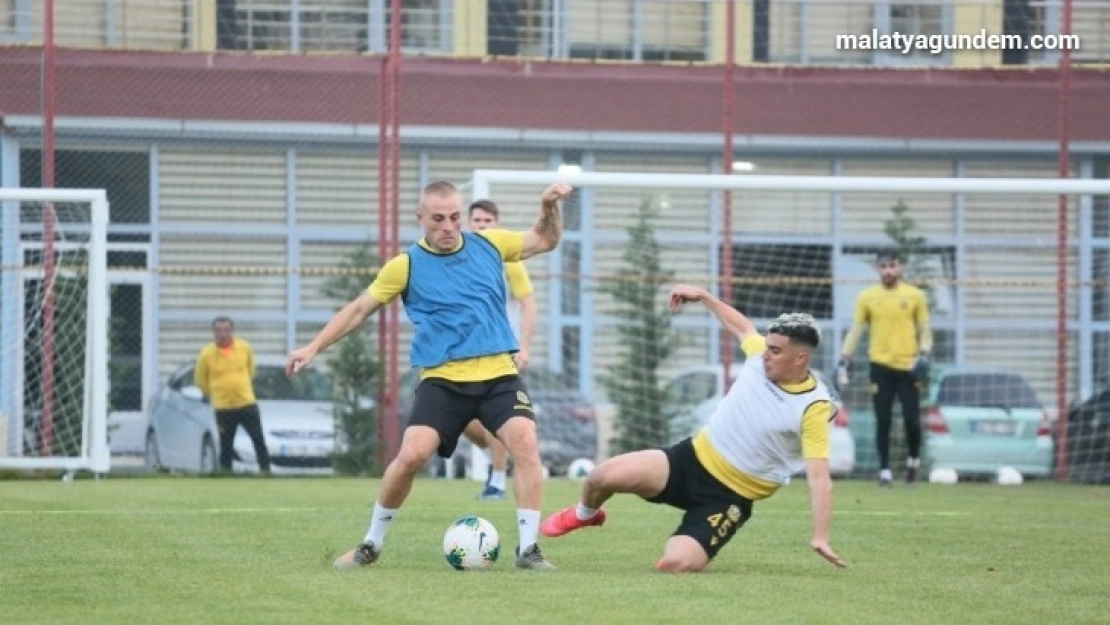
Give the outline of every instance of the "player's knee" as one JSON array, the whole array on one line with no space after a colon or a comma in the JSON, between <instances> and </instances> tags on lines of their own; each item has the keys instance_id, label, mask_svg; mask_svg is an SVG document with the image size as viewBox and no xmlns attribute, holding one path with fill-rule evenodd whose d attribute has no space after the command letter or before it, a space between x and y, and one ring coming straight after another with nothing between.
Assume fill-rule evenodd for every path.
<instances>
[{"instance_id":1,"label":"player's knee","mask_svg":"<svg viewBox=\"0 0 1110 625\"><path fill-rule=\"evenodd\" d=\"M402 445L393 462L397 468L406 474L416 475L422 468L431 457L431 453L426 452L412 445Z\"/></svg>"},{"instance_id":2,"label":"player's knee","mask_svg":"<svg viewBox=\"0 0 1110 625\"><path fill-rule=\"evenodd\" d=\"M519 462L523 459L526 463L529 459L535 459L538 463L538 442L535 427L517 427L505 432L505 438L504 443L510 454ZM506 430L510 427L506 425Z\"/></svg>"},{"instance_id":3,"label":"player's knee","mask_svg":"<svg viewBox=\"0 0 1110 625\"><path fill-rule=\"evenodd\" d=\"M688 557L677 554L665 554L656 564L656 569L661 572L678 573L689 573L702 571L705 567L706 563L700 559Z\"/></svg>"}]
</instances>

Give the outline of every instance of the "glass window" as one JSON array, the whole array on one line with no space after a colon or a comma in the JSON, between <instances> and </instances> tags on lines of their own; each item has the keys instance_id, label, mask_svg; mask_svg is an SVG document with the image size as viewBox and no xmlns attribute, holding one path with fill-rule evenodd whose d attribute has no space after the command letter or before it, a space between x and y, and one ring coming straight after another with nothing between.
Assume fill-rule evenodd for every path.
<instances>
[{"instance_id":1,"label":"glass window","mask_svg":"<svg viewBox=\"0 0 1110 625\"><path fill-rule=\"evenodd\" d=\"M936 403L943 406L951 406L1013 409L1018 408L1040 409L1042 406L1028 382L1016 375L999 373L963 373L947 376L941 381L938 391Z\"/></svg>"}]
</instances>

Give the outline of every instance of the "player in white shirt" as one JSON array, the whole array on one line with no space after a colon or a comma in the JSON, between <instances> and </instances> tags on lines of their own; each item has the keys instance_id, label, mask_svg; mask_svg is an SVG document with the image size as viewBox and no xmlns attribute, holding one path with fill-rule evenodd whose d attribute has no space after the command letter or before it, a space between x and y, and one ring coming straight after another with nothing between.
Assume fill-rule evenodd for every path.
<instances>
[{"instance_id":1,"label":"player in white shirt","mask_svg":"<svg viewBox=\"0 0 1110 625\"><path fill-rule=\"evenodd\" d=\"M607 516L601 505L616 493L636 494L647 501L670 505L685 511L682 521L665 546L656 568L661 571L686 572L703 570L752 514L753 502L769 497L804 467L810 492L814 528L810 548L838 568L847 566L829 545L832 504L832 482L829 470L828 422L836 415L830 392L810 371L809 366L822 334L813 316L803 313L785 313L771 323L764 338L747 317L702 289L679 285L670 294L670 309L676 314L684 303L701 302L741 343L746 359L735 381L699 434L665 449L651 449L622 454L599 464L586 479L580 502L548 517L541 525L542 534L553 538L583 527L603 525Z\"/></svg>"},{"instance_id":2,"label":"player in white shirt","mask_svg":"<svg viewBox=\"0 0 1110 625\"><path fill-rule=\"evenodd\" d=\"M508 297L506 307L512 329L519 342L519 351L513 355L518 370L522 372L528 366L530 346L536 317L536 306L529 274L522 261L504 263ZM463 434L479 448L487 451L490 457L490 473L478 499L489 500L506 499L506 485L509 454L505 446L475 419L468 424ZM496 204L490 200L480 199L471 203L468 208L468 230L475 231L498 228L499 210Z\"/></svg>"}]
</instances>

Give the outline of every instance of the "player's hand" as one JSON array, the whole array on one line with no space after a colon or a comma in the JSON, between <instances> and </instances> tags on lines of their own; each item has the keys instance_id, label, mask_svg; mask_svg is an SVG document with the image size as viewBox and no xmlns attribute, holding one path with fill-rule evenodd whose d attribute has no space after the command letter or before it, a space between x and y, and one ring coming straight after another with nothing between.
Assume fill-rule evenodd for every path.
<instances>
[{"instance_id":1,"label":"player's hand","mask_svg":"<svg viewBox=\"0 0 1110 625\"><path fill-rule=\"evenodd\" d=\"M529 363L529 353L527 349L522 347L519 351L514 354L514 359L517 369L522 372L526 369Z\"/></svg>"},{"instance_id":2,"label":"player's hand","mask_svg":"<svg viewBox=\"0 0 1110 625\"><path fill-rule=\"evenodd\" d=\"M669 306L672 313L677 314L682 305L686 303L703 301L708 292L695 287L684 285L676 285L672 290L669 297Z\"/></svg>"},{"instance_id":3,"label":"player's hand","mask_svg":"<svg viewBox=\"0 0 1110 625\"><path fill-rule=\"evenodd\" d=\"M829 544L825 541L815 539L811 541L810 546L816 553L832 564L839 568L845 568L849 565L834 552Z\"/></svg>"},{"instance_id":4,"label":"player's hand","mask_svg":"<svg viewBox=\"0 0 1110 625\"><path fill-rule=\"evenodd\" d=\"M923 352L921 352L915 362L912 369L912 374L916 379L920 380L927 376L929 369L929 358L927 354Z\"/></svg>"},{"instance_id":5,"label":"player's hand","mask_svg":"<svg viewBox=\"0 0 1110 625\"><path fill-rule=\"evenodd\" d=\"M565 183L558 182L551 185L545 189L541 196L542 199L545 204L552 203L569 198L573 192L573 188Z\"/></svg>"},{"instance_id":6,"label":"player's hand","mask_svg":"<svg viewBox=\"0 0 1110 625\"><path fill-rule=\"evenodd\" d=\"M316 350L308 346L292 351L287 358L285 370L286 375L290 378L294 375L310 365L313 359L316 354Z\"/></svg>"},{"instance_id":7,"label":"player's hand","mask_svg":"<svg viewBox=\"0 0 1110 625\"><path fill-rule=\"evenodd\" d=\"M838 387L842 389L846 387L849 383L850 375L850 361L844 358L841 358L837 366L837 374L836 379Z\"/></svg>"}]
</instances>

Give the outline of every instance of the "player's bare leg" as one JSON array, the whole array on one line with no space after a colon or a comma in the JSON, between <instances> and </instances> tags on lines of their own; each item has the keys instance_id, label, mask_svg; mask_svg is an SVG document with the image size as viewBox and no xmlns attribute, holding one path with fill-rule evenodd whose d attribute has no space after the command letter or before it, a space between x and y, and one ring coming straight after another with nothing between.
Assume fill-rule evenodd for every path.
<instances>
[{"instance_id":1,"label":"player's bare leg","mask_svg":"<svg viewBox=\"0 0 1110 625\"><path fill-rule=\"evenodd\" d=\"M477 447L485 451L489 454L491 462L490 470L483 488L479 495L479 499L488 500L500 500L506 498L506 487L508 456L508 451L504 444L486 430L479 421L474 420L469 423L464 431L464 435Z\"/></svg>"},{"instance_id":2,"label":"player's bare leg","mask_svg":"<svg viewBox=\"0 0 1110 625\"><path fill-rule=\"evenodd\" d=\"M535 422L529 418L521 416L513 416L498 430L497 436L503 442L514 459L515 467L514 492L517 503L518 528L520 532L520 542L517 554L516 564L518 568L539 569L551 569L555 567L544 559L536 542L540 519L540 509L542 498L543 470L539 454Z\"/></svg>"},{"instance_id":3,"label":"player's bare leg","mask_svg":"<svg viewBox=\"0 0 1110 625\"><path fill-rule=\"evenodd\" d=\"M616 493L626 493L648 498L658 495L666 486L670 471L670 464L666 455L662 450L652 449L623 454L602 462L586 478L580 502L548 517L541 526L541 532L546 536L555 537L583 527L603 525L607 515L601 506Z\"/></svg>"},{"instance_id":4,"label":"player's bare leg","mask_svg":"<svg viewBox=\"0 0 1110 625\"><path fill-rule=\"evenodd\" d=\"M703 570L709 564L709 558L703 547L693 537L682 535L676 535L669 538L665 546L663 555L656 564L656 569L660 571L679 573L684 572L695 572Z\"/></svg>"},{"instance_id":5,"label":"player's bare leg","mask_svg":"<svg viewBox=\"0 0 1110 625\"><path fill-rule=\"evenodd\" d=\"M371 564L379 558L386 533L411 490L414 478L435 452L440 442L438 433L432 427L417 425L406 428L399 453L385 470L372 514L370 526L362 542L335 560L334 567L338 570L350 570Z\"/></svg>"}]
</instances>

